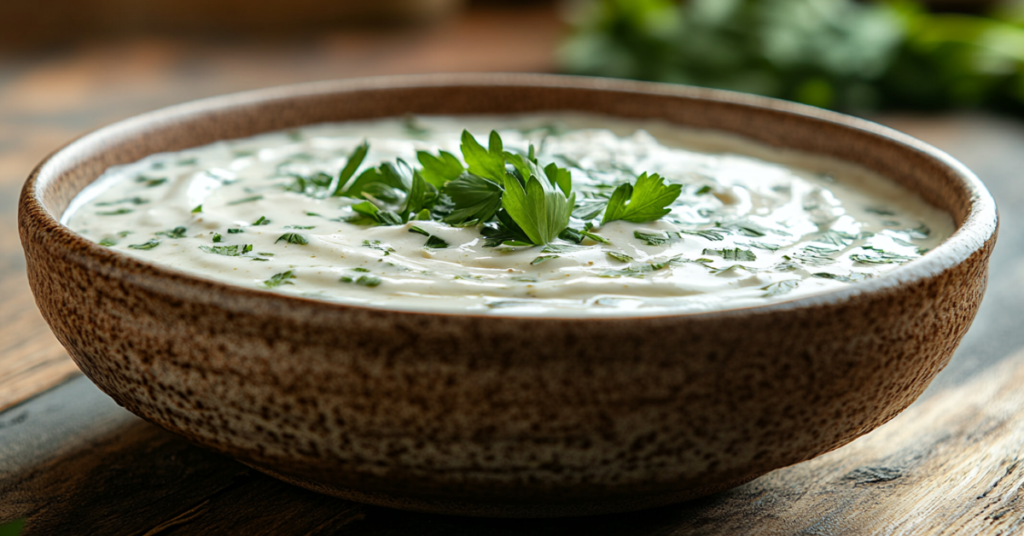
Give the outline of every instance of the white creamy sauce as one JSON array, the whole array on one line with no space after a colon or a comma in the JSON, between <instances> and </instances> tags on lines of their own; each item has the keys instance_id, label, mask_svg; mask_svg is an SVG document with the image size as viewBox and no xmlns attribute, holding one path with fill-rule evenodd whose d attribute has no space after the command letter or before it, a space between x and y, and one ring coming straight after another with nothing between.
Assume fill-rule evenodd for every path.
<instances>
[{"instance_id":1,"label":"white creamy sauce","mask_svg":"<svg viewBox=\"0 0 1024 536\"><path fill-rule=\"evenodd\" d=\"M755 306L831 291L894 270L939 244L955 230L951 218L907 190L868 171L843 162L776 149L716 133L687 130L660 122L569 114L513 117L422 117L322 125L218 143L174 153L153 155L135 163L112 168L75 199L62 222L87 238L146 261L241 286L346 303L405 310L508 315L577 316L657 315ZM353 149L366 139L371 149L360 170L400 157L416 166L416 150L443 150L459 155L459 136L464 127L483 141L492 128L500 132L507 150L537 146L540 163L555 162L571 170L578 201L610 194L613 186L648 171L684 187L669 216L642 224L617 221L591 229L611 244L585 239L582 244L541 247L486 247L478 226L460 228L433 221L373 227L346 222L358 200L342 197L321 198L294 191L295 175L338 174ZM426 236L409 230L414 226L444 240L448 248L426 248ZM289 232L300 235L299 244L280 239ZM573 218L570 227L583 229L585 221ZM653 244L645 235L665 238L665 243ZM533 265L540 256L556 257Z\"/></svg>"}]
</instances>

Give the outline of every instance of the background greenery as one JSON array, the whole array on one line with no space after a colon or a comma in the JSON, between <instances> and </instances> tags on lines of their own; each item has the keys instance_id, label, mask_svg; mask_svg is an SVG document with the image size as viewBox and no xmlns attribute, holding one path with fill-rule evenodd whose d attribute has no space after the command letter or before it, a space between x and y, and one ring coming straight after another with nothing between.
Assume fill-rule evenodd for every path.
<instances>
[{"instance_id":1,"label":"background greenery","mask_svg":"<svg viewBox=\"0 0 1024 536\"><path fill-rule=\"evenodd\" d=\"M909 0L858 2L851 0L692 0L682 3L669 0L596 0L579 4L572 15L572 32L559 50L562 69L572 73L690 84L755 93L855 113L885 108L938 109L986 107L1024 113L1024 3L1004 4L984 16L929 12L921 3Z\"/></svg>"}]
</instances>

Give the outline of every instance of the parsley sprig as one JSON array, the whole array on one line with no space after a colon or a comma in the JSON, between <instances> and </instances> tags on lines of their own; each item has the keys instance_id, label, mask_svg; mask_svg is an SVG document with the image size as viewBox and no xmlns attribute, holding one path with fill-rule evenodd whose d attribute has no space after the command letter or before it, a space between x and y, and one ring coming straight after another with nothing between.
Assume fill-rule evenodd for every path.
<instances>
[{"instance_id":1,"label":"parsley sprig","mask_svg":"<svg viewBox=\"0 0 1024 536\"><path fill-rule=\"evenodd\" d=\"M349 197L360 201L352 206L350 222L371 225L399 225L418 220L440 221L455 226L480 226L487 246L542 246L559 239L580 243L584 238L608 244L606 239L590 231L590 224L583 230L569 228L574 214L581 214L570 170L553 162L541 164L532 145L524 152L507 150L497 131L490 132L486 147L467 131L463 131L460 146L461 158L447 151L417 152L418 169L399 159L366 169L353 180L349 180L366 157L369 147L365 142L354 151L339 176L329 182L330 195ZM680 195L681 185L667 184L660 175L643 173L634 184L620 184L610 198L585 198L581 202L592 219L604 212L602 224L617 220L644 222L656 220L669 213L669 207Z\"/></svg>"}]
</instances>

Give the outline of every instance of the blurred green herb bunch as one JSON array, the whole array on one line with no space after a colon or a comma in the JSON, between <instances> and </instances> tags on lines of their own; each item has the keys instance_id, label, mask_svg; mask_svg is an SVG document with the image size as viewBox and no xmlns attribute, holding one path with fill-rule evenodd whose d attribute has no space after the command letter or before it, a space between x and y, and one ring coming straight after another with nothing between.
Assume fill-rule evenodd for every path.
<instances>
[{"instance_id":1,"label":"blurred green herb bunch","mask_svg":"<svg viewBox=\"0 0 1024 536\"><path fill-rule=\"evenodd\" d=\"M670 0L593 0L577 2L571 9L571 31L559 50L562 69L571 73L679 83L749 92L860 114L882 108L936 109L986 107L1024 112L1024 4L1004 5L986 16L928 12L920 2L908 0L861 2L850 0L690 0L682 3Z\"/></svg>"}]
</instances>

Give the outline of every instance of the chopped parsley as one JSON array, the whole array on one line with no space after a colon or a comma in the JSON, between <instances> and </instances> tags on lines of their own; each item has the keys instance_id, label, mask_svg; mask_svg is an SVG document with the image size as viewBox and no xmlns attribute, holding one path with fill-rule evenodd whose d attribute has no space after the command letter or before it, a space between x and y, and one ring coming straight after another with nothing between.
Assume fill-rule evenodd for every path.
<instances>
[{"instance_id":1,"label":"chopped parsley","mask_svg":"<svg viewBox=\"0 0 1024 536\"><path fill-rule=\"evenodd\" d=\"M261 216L251 224L254 226L263 226L270 225L272 222L264 216L261 215Z\"/></svg>"},{"instance_id":2,"label":"chopped parsley","mask_svg":"<svg viewBox=\"0 0 1024 536\"><path fill-rule=\"evenodd\" d=\"M382 282L381 278L371 275L363 275L356 278L348 276L344 276L340 278L340 282L349 283L355 283L355 284L367 287L378 287Z\"/></svg>"},{"instance_id":3,"label":"chopped parsley","mask_svg":"<svg viewBox=\"0 0 1024 536\"><path fill-rule=\"evenodd\" d=\"M292 279L296 279L296 277L291 270L289 270L284 272L275 274L269 279L262 283L268 288L275 288L284 285L293 285Z\"/></svg>"},{"instance_id":4,"label":"chopped parsley","mask_svg":"<svg viewBox=\"0 0 1024 536\"><path fill-rule=\"evenodd\" d=\"M301 234L297 233L285 233L278 238L275 243L283 241L289 244L302 245L308 245L308 239Z\"/></svg>"},{"instance_id":5,"label":"chopped parsley","mask_svg":"<svg viewBox=\"0 0 1024 536\"><path fill-rule=\"evenodd\" d=\"M222 237L223 236L218 233L214 233L212 237L212 240L214 243L218 243L222 242Z\"/></svg>"},{"instance_id":6,"label":"chopped parsley","mask_svg":"<svg viewBox=\"0 0 1024 536\"><path fill-rule=\"evenodd\" d=\"M159 186L167 182L168 178L153 178L146 176L140 176L135 179L137 183L144 183L145 187L150 188L154 187Z\"/></svg>"},{"instance_id":7,"label":"chopped parsley","mask_svg":"<svg viewBox=\"0 0 1024 536\"><path fill-rule=\"evenodd\" d=\"M128 245L128 248L140 250L150 250L160 245L161 241L157 239L151 239L144 243Z\"/></svg>"},{"instance_id":8,"label":"chopped parsley","mask_svg":"<svg viewBox=\"0 0 1024 536\"><path fill-rule=\"evenodd\" d=\"M667 233L659 231L648 231L634 230L634 237L651 246L659 246L668 243L671 239Z\"/></svg>"},{"instance_id":9,"label":"chopped parsley","mask_svg":"<svg viewBox=\"0 0 1024 536\"><path fill-rule=\"evenodd\" d=\"M187 232L187 227L179 226L167 231L161 231L154 234L162 236L173 239L180 239L185 237Z\"/></svg>"},{"instance_id":10,"label":"chopped parsley","mask_svg":"<svg viewBox=\"0 0 1024 536\"><path fill-rule=\"evenodd\" d=\"M734 248L732 249L704 249L701 254L720 256L725 260L738 261L752 261L756 260L756 256L752 251L739 248Z\"/></svg>"},{"instance_id":11,"label":"chopped parsley","mask_svg":"<svg viewBox=\"0 0 1024 536\"><path fill-rule=\"evenodd\" d=\"M849 257L854 262L865 264L884 264L903 263L914 259L914 257L907 256L889 252L869 246L863 246L861 249L868 253L860 254L854 254Z\"/></svg>"},{"instance_id":12,"label":"chopped parsley","mask_svg":"<svg viewBox=\"0 0 1024 536\"><path fill-rule=\"evenodd\" d=\"M624 253L612 251L606 251L606 255L611 258L617 261L627 263L633 262L634 258Z\"/></svg>"},{"instance_id":13,"label":"chopped parsley","mask_svg":"<svg viewBox=\"0 0 1024 536\"><path fill-rule=\"evenodd\" d=\"M388 256L396 250L389 245L379 240L363 240L362 246L379 251L383 252L384 256Z\"/></svg>"},{"instance_id":14,"label":"chopped parsley","mask_svg":"<svg viewBox=\"0 0 1024 536\"><path fill-rule=\"evenodd\" d=\"M241 246L234 244L233 245L223 246L208 246L202 245L198 247L205 252L225 256L239 256L252 250L253 246L248 244Z\"/></svg>"},{"instance_id":15,"label":"chopped parsley","mask_svg":"<svg viewBox=\"0 0 1024 536\"><path fill-rule=\"evenodd\" d=\"M552 260L560 258L560 255L543 255L545 256L540 256L536 258L529 263L532 265L536 265Z\"/></svg>"},{"instance_id":16,"label":"chopped parsley","mask_svg":"<svg viewBox=\"0 0 1024 536\"><path fill-rule=\"evenodd\" d=\"M240 228L229 228L228 230L227 228L227 233L232 234L239 234L244 232L244 230Z\"/></svg>"},{"instance_id":17,"label":"chopped parsley","mask_svg":"<svg viewBox=\"0 0 1024 536\"><path fill-rule=\"evenodd\" d=\"M103 202L99 202L94 205L98 206L111 206L121 204L127 204L140 205L149 203L149 200L141 197L135 197L131 198L122 199L115 201Z\"/></svg>"},{"instance_id":18,"label":"chopped parsley","mask_svg":"<svg viewBox=\"0 0 1024 536\"><path fill-rule=\"evenodd\" d=\"M201 204L199 205L198 205L191 210L191 213L201 213L202 211L203 205Z\"/></svg>"},{"instance_id":19,"label":"chopped parsley","mask_svg":"<svg viewBox=\"0 0 1024 536\"><path fill-rule=\"evenodd\" d=\"M231 206L232 205L237 205L261 200L265 197L262 195L255 195L244 198L228 202L227 205Z\"/></svg>"},{"instance_id":20,"label":"chopped parsley","mask_svg":"<svg viewBox=\"0 0 1024 536\"><path fill-rule=\"evenodd\" d=\"M798 287L800 282L801 281L791 279L789 280L784 280L776 282L762 288L765 292L764 297L772 297L788 293Z\"/></svg>"},{"instance_id":21,"label":"chopped parsley","mask_svg":"<svg viewBox=\"0 0 1024 536\"><path fill-rule=\"evenodd\" d=\"M100 211L96 212L97 215L106 216L111 216L128 214L133 212L133 209L127 208L120 208L115 210L109 211Z\"/></svg>"}]
</instances>

